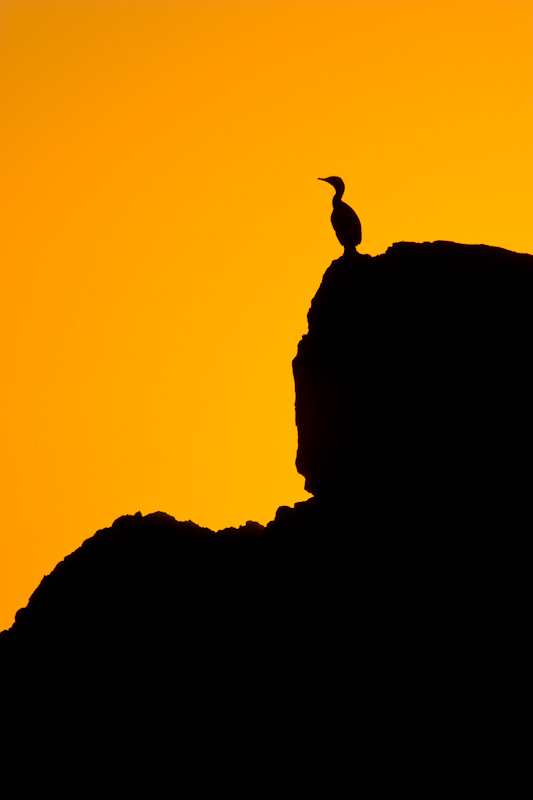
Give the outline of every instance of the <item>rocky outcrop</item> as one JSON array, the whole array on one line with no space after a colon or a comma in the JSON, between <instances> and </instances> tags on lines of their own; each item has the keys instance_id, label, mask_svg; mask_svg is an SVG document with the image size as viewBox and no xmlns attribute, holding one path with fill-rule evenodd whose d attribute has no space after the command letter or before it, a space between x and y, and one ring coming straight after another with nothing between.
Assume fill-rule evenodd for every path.
<instances>
[{"instance_id":1,"label":"rocky outcrop","mask_svg":"<svg viewBox=\"0 0 533 800\"><path fill-rule=\"evenodd\" d=\"M519 674L527 605L532 435L531 347L533 342L533 257L487 247L438 242L431 244L396 244L381 257L343 256L329 267L309 311L309 330L300 343L294 365L298 435L297 465L314 497L292 508L282 507L266 528L254 523L216 533L161 513L123 517L88 540L43 580L9 632L0 635L0 671L3 723L23 760L22 776L42 753L47 772L58 756L73 767L76 784L96 774L99 793L110 768L118 785L137 791L143 765L148 765L144 788L157 795L161 775L183 791L240 787L249 797L267 788L279 795L288 773L295 785L325 796L341 794L363 761L396 792L398 771L416 754L415 773L449 774L450 748L485 752L484 724L489 696L491 721L501 718L494 697L507 697ZM466 707L477 725L463 724ZM443 753L444 763L434 764L435 753Z\"/></svg>"},{"instance_id":2,"label":"rocky outcrop","mask_svg":"<svg viewBox=\"0 0 533 800\"><path fill-rule=\"evenodd\" d=\"M306 488L316 496L358 507L373 505L369 513L375 519L386 514L386 524L398 524L405 516L431 529L442 519L453 519L455 528L473 514L478 524L499 524L511 514L523 510L532 476L531 468L533 396L531 374L533 339L533 257L490 247L438 242L421 244L397 243L381 256L345 256L331 263L308 313L309 331L301 340L293 366L295 380L298 435L297 469L306 477Z\"/></svg>"}]
</instances>

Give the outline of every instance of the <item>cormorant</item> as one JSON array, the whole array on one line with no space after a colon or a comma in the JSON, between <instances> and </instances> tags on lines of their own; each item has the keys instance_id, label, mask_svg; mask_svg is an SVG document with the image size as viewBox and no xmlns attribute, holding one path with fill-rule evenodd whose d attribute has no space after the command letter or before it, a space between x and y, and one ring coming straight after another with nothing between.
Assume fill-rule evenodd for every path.
<instances>
[{"instance_id":1,"label":"cormorant","mask_svg":"<svg viewBox=\"0 0 533 800\"><path fill-rule=\"evenodd\" d=\"M345 252L349 250L355 250L356 246L360 244L362 236L361 225L359 218L353 209L341 200L345 187L344 183L340 177L333 176L326 178L318 178L329 183L337 190L333 199L333 212L331 216L331 221L338 239L341 244L345 248Z\"/></svg>"}]
</instances>

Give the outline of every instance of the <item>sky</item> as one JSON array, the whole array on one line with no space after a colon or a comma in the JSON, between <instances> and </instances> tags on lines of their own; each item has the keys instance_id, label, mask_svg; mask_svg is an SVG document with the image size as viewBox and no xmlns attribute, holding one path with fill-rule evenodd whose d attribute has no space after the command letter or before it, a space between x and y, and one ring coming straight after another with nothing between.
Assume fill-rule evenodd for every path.
<instances>
[{"instance_id":1,"label":"sky","mask_svg":"<svg viewBox=\"0 0 533 800\"><path fill-rule=\"evenodd\" d=\"M333 189L316 178L340 174L364 229L360 252L379 254L396 241L448 240L488 244L533 254L533 0L0 0L0 371L0 630L9 627L45 574L86 539L121 515L159 511L215 529L272 519L279 505L291 505L308 497L294 464L297 444L291 362L307 326L306 314L325 270L342 252L329 221Z\"/></svg>"}]
</instances>

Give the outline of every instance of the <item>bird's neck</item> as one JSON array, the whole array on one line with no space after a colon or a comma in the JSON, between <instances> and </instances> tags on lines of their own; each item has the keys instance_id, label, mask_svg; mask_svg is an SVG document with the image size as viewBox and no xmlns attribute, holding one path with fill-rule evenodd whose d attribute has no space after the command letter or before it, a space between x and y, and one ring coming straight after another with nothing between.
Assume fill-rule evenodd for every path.
<instances>
[{"instance_id":1,"label":"bird's neck","mask_svg":"<svg viewBox=\"0 0 533 800\"><path fill-rule=\"evenodd\" d=\"M344 189L337 189L335 194L333 198L333 204L334 206L340 203L344 192Z\"/></svg>"}]
</instances>

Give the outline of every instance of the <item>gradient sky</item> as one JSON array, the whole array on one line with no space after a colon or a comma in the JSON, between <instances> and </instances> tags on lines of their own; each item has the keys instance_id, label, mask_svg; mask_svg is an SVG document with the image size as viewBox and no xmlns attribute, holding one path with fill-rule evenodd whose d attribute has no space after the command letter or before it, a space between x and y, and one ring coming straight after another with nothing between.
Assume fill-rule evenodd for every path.
<instances>
[{"instance_id":1,"label":"gradient sky","mask_svg":"<svg viewBox=\"0 0 533 800\"><path fill-rule=\"evenodd\" d=\"M0 0L0 148L1 372L0 629L7 627L46 573L96 531L123 514L161 510L215 529L253 519L266 523L279 507L307 497L294 465L297 442L291 362L306 325L306 313L326 267L342 253L329 222L333 190L316 177L340 174L364 228L360 251L377 255L398 240L485 243L533 254L533 0Z\"/></svg>"}]
</instances>

